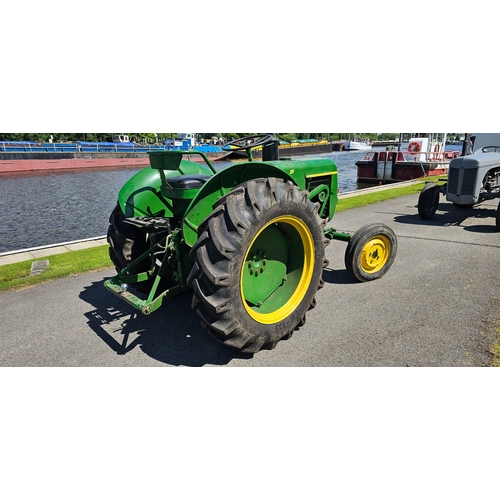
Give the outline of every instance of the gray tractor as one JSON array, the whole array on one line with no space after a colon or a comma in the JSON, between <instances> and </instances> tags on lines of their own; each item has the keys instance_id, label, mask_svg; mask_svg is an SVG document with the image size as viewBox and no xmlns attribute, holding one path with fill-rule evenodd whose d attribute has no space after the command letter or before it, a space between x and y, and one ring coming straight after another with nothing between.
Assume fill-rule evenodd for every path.
<instances>
[{"instance_id":1,"label":"gray tractor","mask_svg":"<svg viewBox=\"0 0 500 500\"><path fill-rule=\"evenodd\" d=\"M418 212L420 217L425 220L432 218L438 208L440 194L446 195L446 200L453 203L457 208L470 208L484 201L500 197L500 146L487 146L474 154L459 157L450 161L447 182L441 185L431 182L426 183L420 194L418 202ZM500 202L496 212L496 227L500 232Z\"/></svg>"}]
</instances>

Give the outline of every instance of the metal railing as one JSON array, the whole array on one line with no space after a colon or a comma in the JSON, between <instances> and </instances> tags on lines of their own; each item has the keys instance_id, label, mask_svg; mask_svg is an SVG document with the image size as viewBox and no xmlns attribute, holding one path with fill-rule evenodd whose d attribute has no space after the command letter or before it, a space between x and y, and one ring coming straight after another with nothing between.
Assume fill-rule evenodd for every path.
<instances>
[{"instance_id":1,"label":"metal railing","mask_svg":"<svg viewBox=\"0 0 500 500\"><path fill-rule=\"evenodd\" d=\"M395 162L435 162L440 163L448 162L458 156L460 152L454 151L447 151L415 152L411 153L407 151L371 151L366 153L364 160L367 161L388 162L392 162L395 154L396 155Z\"/></svg>"},{"instance_id":2,"label":"metal railing","mask_svg":"<svg viewBox=\"0 0 500 500\"><path fill-rule=\"evenodd\" d=\"M0 152L18 152L41 153L48 152L71 153L89 152L100 153L146 153L151 151L168 150L167 145L153 145L143 146L139 145L127 146L122 146L118 143L114 145L102 145L97 143L94 145L81 145L77 143L46 143L38 145L26 144L10 144L0 143Z\"/></svg>"}]
</instances>

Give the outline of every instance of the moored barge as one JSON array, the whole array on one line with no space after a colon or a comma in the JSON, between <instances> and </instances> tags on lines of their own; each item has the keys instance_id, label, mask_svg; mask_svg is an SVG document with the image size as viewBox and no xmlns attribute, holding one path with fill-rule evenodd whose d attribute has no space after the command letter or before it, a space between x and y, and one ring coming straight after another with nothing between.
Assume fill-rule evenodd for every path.
<instances>
[{"instance_id":1,"label":"moored barge","mask_svg":"<svg viewBox=\"0 0 500 500\"><path fill-rule=\"evenodd\" d=\"M364 159L356 162L357 172L357 182L362 183L376 183L380 184L398 182L436 175L446 175L450 161L460 155L460 151L445 151L446 141L446 134L431 134L425 137L412 137L407 144L398 143L398 150L393 150L389 147L384 151L373 151L367 152ZM436 140L435 135L441 136Z\"/></svg>"}]
</instances>

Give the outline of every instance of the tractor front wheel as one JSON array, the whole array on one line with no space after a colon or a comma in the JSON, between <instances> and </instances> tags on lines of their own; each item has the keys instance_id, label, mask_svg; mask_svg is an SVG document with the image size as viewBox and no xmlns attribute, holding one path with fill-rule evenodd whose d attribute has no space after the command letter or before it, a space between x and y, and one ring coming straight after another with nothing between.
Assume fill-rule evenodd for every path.
<instances>
[{"instance_id":1,"label":"tractor front wheel","mask_svg":"<svg viewBox=\"0 0 500 500\"><path fill-rule=\"evenodd\" d=\"M438 207L439 203L439 194L440 196L439 188L436 184L432 183L427 183L422 190L419 196L418 205L418 214L423 220L427 220L433 217Z\"/></svg>"},{"instance_id":2,"label":"tractor front wheel","mask_svg":"<svg viewBox=\"0 0 500 500\"><path fill-rule=\"evenodd\" d=\"M396 255L397 249L397 239L395 233L388 226L381 224L368 224L359 229L353 236L348 245L345 254L345 265L350 275L360 282L372 281L381 277L387 272L392 265Z\"/></svg>"},{"instance_id":3,"label":"tractor front wheel","mask_svg":"<svg viewBox=\"0 0 500 500\"><path fill-rule=\"evenodd\" d=\"M324 255L328 242L323 233L325 222L317 215L318 207L308 199L308 194L289 181L275 178L251 180L238 186L217 202L212 213L199 228L199 239L190 252L190 258L195 261L187 282L193 289L192 307L198 314L202 323L217 340L232 348L251 353L274 348L280 339L289 338L295 329L305 322L306 312L315 306L315 292L323 286L322 271L327 264Z\"/></svg>"}]
</instances>

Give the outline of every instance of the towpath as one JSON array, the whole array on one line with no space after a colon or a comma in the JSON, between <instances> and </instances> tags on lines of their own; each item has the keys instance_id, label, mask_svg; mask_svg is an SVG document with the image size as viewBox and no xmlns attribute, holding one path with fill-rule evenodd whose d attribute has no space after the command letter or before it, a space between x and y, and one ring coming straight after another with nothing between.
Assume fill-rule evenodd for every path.
<instances>
[{"instance_id":1,"label":"towpath","mask_svg":"<svg viewBox=\"0 0 500 500\"><path fill-rule=\"evenodd\" d=\"M345 243L332 241L325 251L330 263L324 274L326 285L317 295L317 307L308 313L306 324L288 340L280 342L274 350L261 352L253 356L242 355L224 347L210 337L190 308L191 294L173 299L158 311L147 317L141 315L103 288L103 281L112 275L112 270L87 273L20 290L0 293L0 366L384 366L488 366L491 362L490 346L494 343L499 319L500 285L497 272L500 259L500 236L495 227L494 219L497 201L487 202L472 210L460 210L443 201L434 218L424 222L417 216L417 194L336 214L330 225L341 231L353 232L366 223L381 222L390 225L398 236L398 253L393 267L381 280L368 283L353 283L343 265Z\"/></svg>"}]
</instances>

